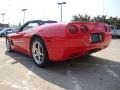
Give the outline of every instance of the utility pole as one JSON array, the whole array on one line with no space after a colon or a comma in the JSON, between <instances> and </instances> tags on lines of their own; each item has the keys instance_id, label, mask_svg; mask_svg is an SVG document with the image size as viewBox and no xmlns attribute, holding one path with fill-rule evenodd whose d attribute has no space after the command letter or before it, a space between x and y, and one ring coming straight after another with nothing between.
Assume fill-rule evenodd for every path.
<instances>
[{"instance_id":1,"label":"utility pole","mask_svg":"<svg viewBox=\"0 0 120 90\"><path fill-rule=\"evenodd\" d=\"M61 6L61 23L62 21L62 15L63 13L62 11L63 7L62 9L63 4L66 4L66 2L58 2L57 4Z\"/></svg>"},{"instance_id":2,"label":"utility pole","mask_svg":"<svg viewBox=\"0 0 120 90\"><path fill-rule=\"evenodd\" d=\"M5 13L0 14L3 16L2 20L4 25L4 19Z\"/></svg>"},{"instance_id":3,"label":"utility pole","mask_svg":"<svg viewBox=\"0 0 120 90\"><path fill-rule=\"evenodd\" d=\"M104 0L103 1L103 16L104 14Z\"/></svg>"},{"instance_id":4,"label":"utility pole","mask_svg":"<svg viewBox=\"0 0 120 90\"><path fill-rule=\"evenodd\" d=\"M23 25L25 21L25 16L27 9L23 9L20 11L23 11Z\"/></svg>"}]
</instances>

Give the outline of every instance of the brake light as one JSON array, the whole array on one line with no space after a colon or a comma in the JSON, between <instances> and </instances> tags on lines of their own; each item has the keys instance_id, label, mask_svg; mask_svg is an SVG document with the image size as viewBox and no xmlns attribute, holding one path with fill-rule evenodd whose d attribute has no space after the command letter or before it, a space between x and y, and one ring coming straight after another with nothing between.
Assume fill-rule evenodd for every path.
<instances>
[{"instance_id":1,"label":"brake light","mask_svg":"<svg viewBox=\"0 0 120 90\"><path fill-rule=\"evenodd\" d=\"M76 34L78 31L77 27L72 25L68 27L68 31L72 34Z\"/></svg>"},{"instance_id":2,"label":"brake light","mask_svg":"<svg viewBox=\"0 0 120 90\"><path fill-rule=\"evenodd\" d=\"M86 33L88 30L87 26L83 25L80 26L80 31L84 33Z\"/></svg>"}]
</instances>

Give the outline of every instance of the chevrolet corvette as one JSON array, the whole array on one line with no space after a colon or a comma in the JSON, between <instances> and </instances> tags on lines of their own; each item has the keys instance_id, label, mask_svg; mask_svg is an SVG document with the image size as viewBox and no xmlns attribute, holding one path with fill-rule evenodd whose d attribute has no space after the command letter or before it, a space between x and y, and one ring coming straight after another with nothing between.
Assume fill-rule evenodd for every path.
<instances>
[{"instance_id":1,"label":"chevrolet corvette","mask_svg":"<svg viewBox=\"0 0 120 90\"><path fill-rule=\"evenodd\" d=\"M20 52L29 56L33 58L33 60L37 65L41 67L45 67L50 61L59 61L68 60L72 58L80 57L81 56L86 55L97 52L107 47L108 47L109 44L111 39L111 30L110 26L104 23L94 22L83 22L73 21L65 23L58 23L55 21L50 20L52 21L32 20L34 21L29 21L24 24L16 33L8 34L6 37L6 43L7 51L15 51Z\"/></svg>"}]
</instances>

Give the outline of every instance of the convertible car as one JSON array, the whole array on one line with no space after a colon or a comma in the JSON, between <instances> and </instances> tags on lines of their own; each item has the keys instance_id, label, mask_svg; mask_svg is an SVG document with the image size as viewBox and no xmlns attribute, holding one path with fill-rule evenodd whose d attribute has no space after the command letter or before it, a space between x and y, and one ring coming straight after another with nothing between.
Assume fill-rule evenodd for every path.
<instances>
[{"instance_id":1,"label":"convertible car","mask_svg":"<svg viewBox=\"0 0 120 90\"><path fill-rule=\"evenodd\" d=\"M16 33L8 34L6 38L6 43L7 51L17 51L27 55L33 58L34 62L39 66L41 67L45 67L50 61L58 61L69 60L72 58L74 58L89 54L94 53L101 50L105 48L109 45L111 38L111 29L108 25L104 23L92 22L83 22L73 21L65 23L58 23L55 21L49 21L36 20L32 21L29 21L22 26Z\"/></svg>"}]
</instances>

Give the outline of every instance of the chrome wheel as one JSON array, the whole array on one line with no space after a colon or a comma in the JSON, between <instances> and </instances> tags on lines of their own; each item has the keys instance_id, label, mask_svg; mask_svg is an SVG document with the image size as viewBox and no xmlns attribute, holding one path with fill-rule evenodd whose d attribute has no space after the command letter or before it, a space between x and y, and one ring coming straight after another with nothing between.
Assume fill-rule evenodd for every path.
<instances>
[{"instance_id":1,"label":"chrome wheel","mask_svg":"<svg viewBox=\"0 0 120 90\"><path fill-rule=\"evenodd\" d=\"M34 43L33 41L32 48L32 52L33 58L36 64L42 64L44 61L44 57L45 57L44 55L44 51L42 46L40 42L39 41L35 41Z\"/></svg>"},{"instance_id":2,"label":"chrome wheel","mask_svg":"<svg viewBox=\"0 0 120 90\"><path fill-rule=\"evenodd\" d=\"M6 41L6 45L7 51L10 51L11 49L10 42L7 38Z\"/></svg>"}]
</instances>

